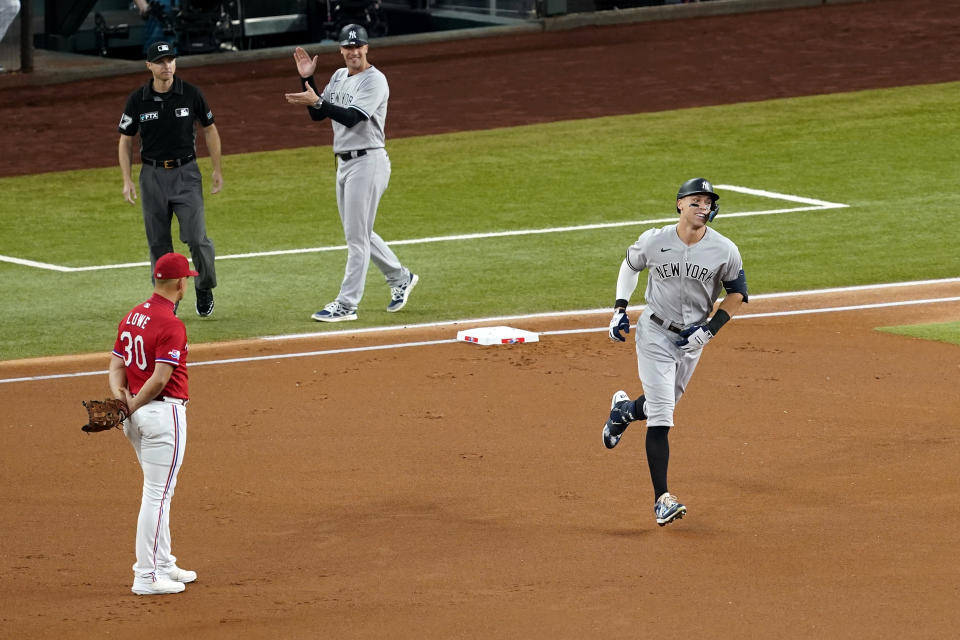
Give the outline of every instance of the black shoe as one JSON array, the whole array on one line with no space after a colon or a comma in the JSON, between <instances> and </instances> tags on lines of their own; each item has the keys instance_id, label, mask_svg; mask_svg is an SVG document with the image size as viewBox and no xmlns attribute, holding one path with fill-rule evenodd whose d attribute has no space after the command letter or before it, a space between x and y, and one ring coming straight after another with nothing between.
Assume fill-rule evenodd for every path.
<instances>
[{"instance_id":1,"label":"black shoe","mask_svg":"<svg viewBox=\"0 0 960 640\"><path fill-rule=\"evenodd\" d=\"M202 317L206 317L212 314L214 307L214 299L212 289L196 289L196 310L198 315Z\"/></svg>"}]
</instances>

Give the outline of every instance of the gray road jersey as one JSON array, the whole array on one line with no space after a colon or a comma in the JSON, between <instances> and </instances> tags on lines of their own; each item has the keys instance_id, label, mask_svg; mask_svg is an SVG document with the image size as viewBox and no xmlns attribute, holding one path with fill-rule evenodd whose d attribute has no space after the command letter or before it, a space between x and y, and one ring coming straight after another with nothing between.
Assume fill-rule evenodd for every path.
<instances>
[{"instance_id":1,"label":"gray road jersey","mask_svg":"<svg viewBox=\"0 0 960 640\"><path fill-rule=\"evenodd\" d=\"M347 68L338 69L332 76L321 96L325 101L344 108L351 107L358 109L369 118L349 128L331 119L333 134L333 152L338 153L362 149L381 148L385 146L385 125L389 92L389 88L385 75L373 66L362 72L349 77Z\"/></svg>"},{"instance_id":2,"label":"gray road jersey","mask_svg":"<svg viewBox=\"0 0 960 640\"><path fill-rule=\"evenodd\" d=\"M646 230L627 250L626 259L629 266L637 272L648 268L648 279L645 297L651 311L666 320L685 326L701 322L706 319L721 291L723 281L735 280L742 268L742 260L738 249L732 241L708 226L704 238L690 247L680 241L675 224L657 229Z\"/></svg>"}]
</instances>

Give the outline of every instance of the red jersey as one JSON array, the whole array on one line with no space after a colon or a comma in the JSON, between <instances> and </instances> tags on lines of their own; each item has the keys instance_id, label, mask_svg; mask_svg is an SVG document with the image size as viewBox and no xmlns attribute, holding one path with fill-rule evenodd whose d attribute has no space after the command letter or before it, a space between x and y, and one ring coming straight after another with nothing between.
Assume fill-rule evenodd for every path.
<instances>
[{"instance_id":1,"label":"red jersey","mask_svg":"<svg viewBox=\"0 0 960 640\"><path fill-rule=\"evenodd\" d=\"M130 393L136 395L154 372L156 361L172 365L174 369L169 381L159 395L188 400L188 381L186 368L187 356L187 336L184 324L174 313L174 303L155 293L150 299L130 311L118 326L118 334L112 354L124 361Z\"/></svg>"}]
</instances>

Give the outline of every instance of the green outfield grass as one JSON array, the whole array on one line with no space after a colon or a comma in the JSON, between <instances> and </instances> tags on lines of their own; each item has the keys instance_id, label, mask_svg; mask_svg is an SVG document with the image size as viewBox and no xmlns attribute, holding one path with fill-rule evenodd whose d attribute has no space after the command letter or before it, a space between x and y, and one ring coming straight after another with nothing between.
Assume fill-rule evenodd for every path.
<instances>
[{"instance_id":1,"label":"green outfield grass","mask_svg":"<svg viewBox=\"0 0 960 640\"><path fill-rule=\"evenodd\" d=\"M960 82L403 139L387 141L394 171L377 220L378 233L392 240L671 217L677 185L700 174L714 181L848 204L848 208L743 218L724 217L724 212L754 211L799 205L722 191L721 214L713 225L740 245L751 291L757 293L957 276L960 270L953 210L941 204L953 196L960 156L960 93ZM389 290L373 266L358 320L350 328L610 306L623 250L649 225L634 226L528 236L461 240L396 247L399 257L423 278L409 306L398 315L384 312ZM147 253L139 207L123 202L118 167L0 179L0 255L73 267L146 261ZM340 245L343 241L333 193L334 166L329 148L314 147L225 157L225 191L207 198L208 230L220 255ZM119 316L150 293L147 267L63 273L0 262L3 302L0 359L109 350ZM204 320L192 313L192 293L180 310L193 343L344 328L315 323L308 317L337 294L346 252L338 251L241 259L219 259L215 313ZM230 148L230 123L219 123L226 150ZM205 180L209 178L209 161L202 159Z\"/></svg>"},{"instance_id":2,"label":"green outfield grass","mask_svg":"<svg viewBox=\"0 0 960 640\"><path fill-rule=\"evenodd\" d=\"M921 325L886 327L877 328L878 330L894 334L903 335L918 338L955 344L960 345L960 322L952 322L948 323L926 324Z\"/></svg>"}]
</instances>

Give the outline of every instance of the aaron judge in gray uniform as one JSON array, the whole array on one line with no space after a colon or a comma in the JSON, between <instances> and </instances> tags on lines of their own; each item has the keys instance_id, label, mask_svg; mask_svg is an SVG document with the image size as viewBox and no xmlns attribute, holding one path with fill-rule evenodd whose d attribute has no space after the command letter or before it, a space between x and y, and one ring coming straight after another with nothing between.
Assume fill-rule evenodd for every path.
<instances>
[{"instance_id":1,"label":"aaron judge in gray uniform","mask_svg":"<svg viewBox=\"0 0 960 640\"><path fill-rule=\"evenodd\" d=\"M687 510L668 490L667 475L669 456L668 432L674 424L674 408L683 393L699 361L703 348L749 297L739 249L733 242L707 225L718 214L717 195L707 179L695 178L681 184L677 194L678 223L645 231L627 250L617 280L615 308L609 329L610 340L626 342L622 333L630 333L630 322L626 310L642 270L647 269L646 306L636 325L636 350L639 375L644 393L634 400L622 389L613 394L610 413L602 432L604 446L609 449L616 447L630 422L647 420L645 447L655 498L654 511L658 525L663 526L684 516ZM713 316L708 318L723 288L726 295Z\"/></svg>"},{"instance_id":2,"label":"aaron judge in gray uniform","mask_svg":"<svg viewBox=\"0 0 960 640\"><path fill-rule=\"evenodd\" d=\"M290 104L306 105L313 120L332 119L333 149L337 162L336 197L347 246L347 259L344 278L337 298L311 316L315 321L337 322L357 319L357 309L363 294L367 271L371 260L383 274L392 292L386 310L394 313L404 307L419 278L403 265L386 243L373 229L380 198L388 186L391 170L390 160L384 147L385 139L384 131L389 93L386 77L367 60L367 33L362 26L351 24L342 29L339 37L340 51L346 66L335 71L326 87L319 95L313 79L319 56L310 58L304 49L296 47L294 57L304 91L285 95Z\"/></svg>"}]
</instances>

